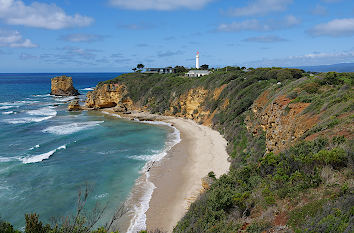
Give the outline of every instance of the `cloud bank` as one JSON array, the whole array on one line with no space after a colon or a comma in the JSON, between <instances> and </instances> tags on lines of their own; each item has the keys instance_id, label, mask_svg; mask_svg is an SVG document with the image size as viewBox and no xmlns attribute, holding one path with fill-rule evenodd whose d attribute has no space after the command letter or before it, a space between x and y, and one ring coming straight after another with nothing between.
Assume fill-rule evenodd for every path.
<instances>
[{"instance_id":1,"label":"cloud bank","mask_svg":"<svg viewBox=\"0 0 354 233\"><path fill-rule=\"evenodd\" d=\"M22 0L0 0L0 19L4 20L6 24L15 25L20 25L55 30L72 27L78 27L87 26L94 22L92 18L76 14L72 16L66 14L64 10L53 4L34 2L30 5L26 5Z\"/></svg>"},{"instance_id":2,"label":"cloud bank","mask_svg":"<svg viewBox=\"0 0 354 233\"><path fill-rule=\"evenodd\" d=\"M350 36L354 35L354 18L346 18L342 19L335 19L326 23L320 24L317 25L307 32L313 36L328 36L335 37Z\"/></svg>"},{"instance_id":3,"label":"cloud bank","mask_svg":"<svg viewBox=\"0 0 354 233\"><path fill-rule=\"evenodd\" d=\"M28 39L24 39L21 34L17 31L11 31L1 30L0 28L0 47L22 48L34 48L39 46L31 42L32 41Z\"/></svg>"}]
</instances>

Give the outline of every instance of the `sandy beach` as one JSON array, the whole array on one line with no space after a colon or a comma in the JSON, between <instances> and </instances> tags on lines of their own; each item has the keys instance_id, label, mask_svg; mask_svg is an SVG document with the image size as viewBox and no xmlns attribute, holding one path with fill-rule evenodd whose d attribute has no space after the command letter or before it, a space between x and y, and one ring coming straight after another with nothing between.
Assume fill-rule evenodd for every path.
<instances>
[{"instance_id":1,"label":"sandy beach","mask_svg":"<svg viewBox=\"0 0 354 233\"><path fill-rule=\"evenodd\" d=\"M181 141L172 148L163 159L153 165L149 170L150 180L156 187L153 192L146 215L146 223L148 231L158 229L167 232L171 232L176 224L184 215L188 209L190 204L196 199L202 190L202 183L201 179L211 171L215 173L217 177L228 172L230 164L227 160L228 156L226 149L227 142L218 132L208 127L200 125L191 120L154 115L140 112L134 112L130 115L120 115L125 118L137 118L141 120L153 120L162 121L170 123L180 131ZM113 114L109 109L104 111Z\"/></svg>"}]
</instances>

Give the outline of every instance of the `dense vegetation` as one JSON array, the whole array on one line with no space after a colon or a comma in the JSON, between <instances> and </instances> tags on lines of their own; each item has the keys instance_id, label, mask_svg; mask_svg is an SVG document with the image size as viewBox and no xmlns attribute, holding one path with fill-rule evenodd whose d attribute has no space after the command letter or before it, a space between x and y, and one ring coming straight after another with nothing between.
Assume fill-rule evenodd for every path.
<instances>
[{"instance_id":1,"label":"dense vegetation","mask_svg":"<svg viewBox=\"0 0 354 233\"><path fill-rule=\"evenodd\" d=\"M261 232L265 231L298 232L353 232L354 214L353 183L353 113L354 109L353 92L354 73L322 73L314 76L297 69L266 68L252 69L248 71L231 67L227 67L200 78L189 78L177 73L168 75L135 73L122 75L114 79L98 84L119 83L126 85L127 95L123 98L129 98L138 105L145 106L153 113L165 114L173 108L173 114L184 115L185 110L178 102L179 97L199 88L209 91L200 106L204 110L213 113L212 126L227 139L231 165L229 173L215 180L211 188L202 194L175 228L173 232ZM305 114L309 118L316 118L316 124L302 135L297 142L279 153L266 153L265 133L255 135L247 128L246 119L251 119L253 125L260 125L260 119L255 118L250 108L266 89L270 94L265 107L282 94L291 100L282 113L286 115L290 110L290 104L307 103L308 105L301 114ZM47 232L45 231L27 231L27 225L49 230L49 232L66 232L63 224L42 226L35 214L26 217L26 232ZM0 221L0 232L17 232L8 223ZM214 99L214 90L223 87L219 97ZM73 232L90 232L84 223L83 230ZM103 228L92 232L106 232ZM203 123L203 116L197 122ZM198 115L197 110L193 115Z\"/></svg>"},{"instance_id":2,"label":"dense vegetation","mask_svg":"<svg viewBox=\"0 0 354 233\"><path fill-rule=\"evenodd\" d=\"M178 232L262 232L266 230L303 232L351 232L353 228L354 211L353 186L353 150L352 146L353 104L353 85L354 73L322 73L314 76L295 69L263 68L247 72L229 67L202 78L188 78L176 74L164 75L126 74L107 82L110 83L124 83L128 89L128 97L156 113L165 114L177 98L192 89L203 88L210 91L203 104L203 108L215 113L212 126L223 134L229 143L228 149L232 162L229 173L217 179L210 189L199 197L173 231ZM313 128L304 133L303 137L294 146L288 146L286 150L278 154L269 153L265 155L265 134L260 134L255 136L246 129L245 118L250 117L256 125L260 119L253 119L253 114L250 108L264 90L269 90L271 97L268 103L281 94L285 95L295 103L309 103L308 107L302 112L310 117L319 115L318 121ZM213 98L213 91L225 84L227 85L218 98ZM181 113L182 109L178 106L173 106L175 114ZM226 109L222 107L226 100L230 101ZM344 129L349 129L350 134L342 135ZM287 106L284 111L284 115L289 111ZM303 140L312 135L312 140Z\"/></svg>"}]
</instances>

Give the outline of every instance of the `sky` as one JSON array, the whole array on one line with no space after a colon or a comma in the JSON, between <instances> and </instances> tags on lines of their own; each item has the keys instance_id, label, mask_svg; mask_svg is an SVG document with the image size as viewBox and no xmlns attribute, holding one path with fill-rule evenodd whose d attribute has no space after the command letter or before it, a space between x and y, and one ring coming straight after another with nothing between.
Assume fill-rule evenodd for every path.
<instances>
[{"instance_id":1,"label":"sky","mask_svg":"<svg viewBox=\"0 0 354 233\"><path fill-rule=\"evenodd\" d=\"M354 62L354 0L348 0L36 0L0 0L0 73L11 72L128 72L140 62L147 67L160 67L182 65L188 67L194 67L196 51L200 51L200 63L213 67L236 66L258 67L279 66L290 67Z\"/></svg>"}]
</instances>

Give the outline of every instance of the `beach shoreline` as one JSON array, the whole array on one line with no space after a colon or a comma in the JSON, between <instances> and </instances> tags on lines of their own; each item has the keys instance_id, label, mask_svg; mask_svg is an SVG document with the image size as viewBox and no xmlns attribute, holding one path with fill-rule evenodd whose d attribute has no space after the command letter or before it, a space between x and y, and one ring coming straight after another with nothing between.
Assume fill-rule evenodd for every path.
<instances>
[{"instance_id":1,"label":"beach shoreline","mask_svg":"<svg viewBox=\"0 0 354 233\"><path fill-rule=\"evenodd\" d=\"M202 178L206 176L212 170L218 177L228 172L230 164L228 161L228 155L226 151L227 142L218 132L206 126L202 126L191 120L167 116L156 115L145 112L135 111L130 114L120 114L116 113L111 109L104 109L102 112L128 119L141 121L141 123L164 122L169 124L174 127L179 131L181 140L166 152L168 153L160 160L149 165L148 171L138 179L137 184L144 180L148 183L149 182L154 186L150 195L149 206L145 213L146 217L146 227L149 231L158 229L164 232L172 232L173 228L184 215L187 211L191 203L196 200L203 190L202 185ZM134 188L139 190L139 187Z\"/></svg>"}]
</instances>

